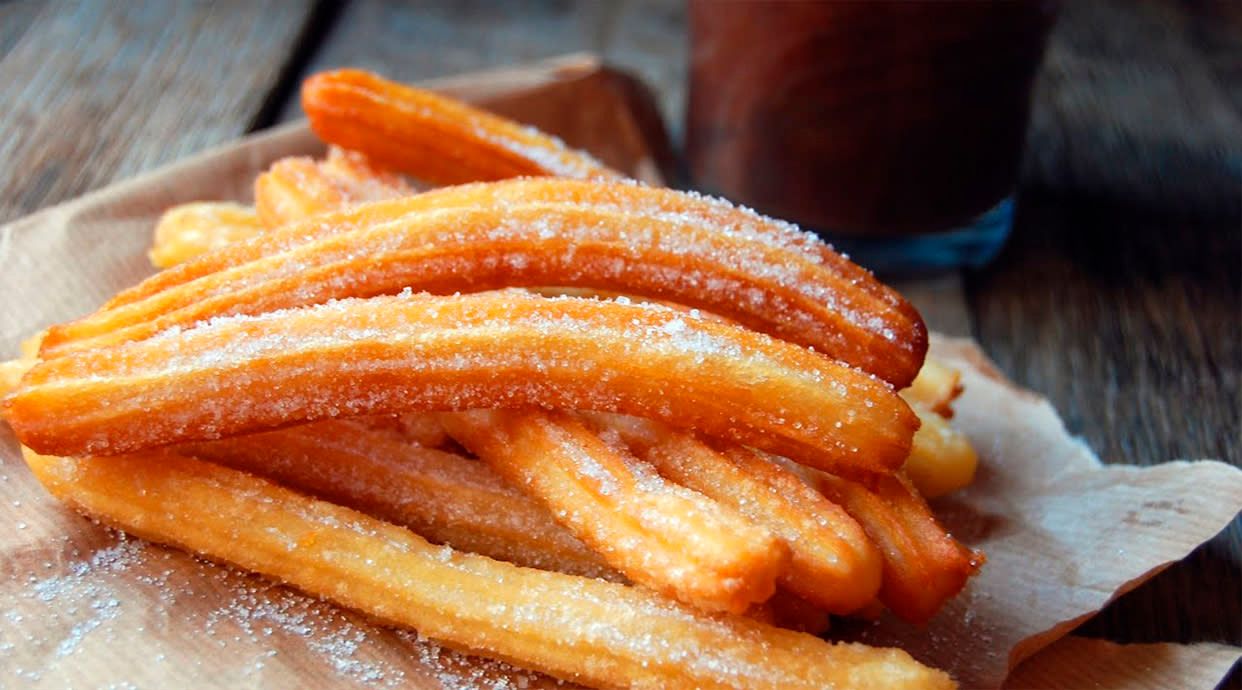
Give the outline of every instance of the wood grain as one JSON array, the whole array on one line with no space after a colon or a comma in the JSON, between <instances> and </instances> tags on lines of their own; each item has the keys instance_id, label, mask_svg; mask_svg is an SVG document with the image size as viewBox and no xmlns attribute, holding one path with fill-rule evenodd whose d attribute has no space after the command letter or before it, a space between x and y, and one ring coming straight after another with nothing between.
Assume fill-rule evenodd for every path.
<instances>
[{"instance_id":1,"label":"wood grain","mask_svg":"<svg viewBox=\"0 0 1242 690\"><path fill-rule=\"evenodd\" d=\"M1081 434L1105 461L1149 465L1177 458L1216 458L1239 464L1239 387L1242 347L1237 328L1242 299L1238 276L1242 274L1242 228L1237 221L1196 220L1122 206L1032 193L1022 198L1015 235L994 266L968 277L966 285L978 340L1004 371L1019 383L1047 395L1063 416L1071 433ZM1236 520L1230 529L1188 558L1113 605L1085 628L1086 633L1124 641L1242 641L1242 603L1236 595L1241 589L1242 530Z\"/></svg>"},{"instance_id":2,"label":"wood grain","mask_svg":"<svg viewBox=\"0 0 1242 690\"><path fill-rule=\"evenodd\" d=\"M1002 369L1019 383L1048 395L1073 433L1081 434L1105 461L1149 465L1177 458L1216 458L1239 465L1239 430L1242 419L1242 342L1238 327L1242 306L1242 136L1242 99L1237 78L1242 60L1242 15L1228 3L1090 1L1064 4L1036 96L1014 238L995 265L966 277L966 293L976 336ZM1127 642L1171 641L1242 641L1242 521L1235 520L1229 529L1188 558L1111 605L1082 629L1085 634ZM1235 673L1231 687L1242 687L1242 674Z\"/></svg>"},{"instance_id":3,"label":"wood grain","mask_svg":"<svg viewBox=\"0 0 1242 690\"><path fill-rule=\"evenodd\" d=\"M305 4L274 1L218 5L192 3L21 3L1 9L0 48L13 41L0 60L0 98L6 105L0 128L0 222L241 135L273 85L307 15ZM24 20L26 27L14 40L9 37Z\"/></svg>"},{"instance_id":4,"label":"wood grain","mask_svg":"<svg viewBox=\"0 0 1242 690\"><path fill-rule=\"evenodd\" d=\"M342 66L364 67L400 80L413 81L532 60L577 51L590 51L601 55L610 65L634 72L657 92L666 122L680 128L685 68L684 13L680 0L625 0L613 2L572 2L549 0L516 3L499 0L426 0L415 4L396 0L355 0L347 5L308 66L306 73ZM280 119L287 120L302 116L296 97L289 101Z\"/></svg>"},{"instance_id":5,"label":"wood grain","mask_svg":"<svg viewBox=\"0 0 1242 690\"><path fill-rule=\"evenodd\" d=\"M18 2L0 3L0 60L5 56L33 22L43 8L41 4L32 0Z\"/></svg>"},{"instance_id":6,"label":"wood grain","mask_svg":"<svg viewBox=\"0 0 1242 690\"><path fill-rule=\"evenodd\" d=\"M1061 19L1051 39L1028 134L1024 182L1065 193L1103 197L1122 202L1225 215L1239 214L1242 199L1242 4L1229 1L1083 0L1061 3Z\"/></svg>"}]
</instances>

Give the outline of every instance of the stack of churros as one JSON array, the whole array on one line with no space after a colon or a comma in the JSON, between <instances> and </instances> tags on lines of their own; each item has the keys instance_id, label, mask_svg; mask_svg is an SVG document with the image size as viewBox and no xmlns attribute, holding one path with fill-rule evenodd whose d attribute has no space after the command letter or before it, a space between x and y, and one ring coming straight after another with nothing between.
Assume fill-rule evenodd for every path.
<instances>
[{"instance_id":1,"label":"stack of churros","mask_svg":"<svg viewBox=\"0 0 1242 690\"><path fill-rule=\"evenodd\" d=\"M450 645L598 687L946 688L952 680L898 650L826 641L831 617L892 614L917 624L931 619L981 565L982 555L958 543L937 522L925 500L969 485L977 462L969 442L948 423L961 378L950 367L925 359L928 339L921 317L902 297L807 232L717 199L640 185L549 136L457 102L355 70L314 75L302 90L312 129L331 147L325 159L281 159L255 181L255 206L206 201L169 209L155 230L152 261L166 270L112 298L95 313L51 328L4 368L5 412L38 479L63 501L106 524L244 568Z\"/></svg>"}]
</instances>

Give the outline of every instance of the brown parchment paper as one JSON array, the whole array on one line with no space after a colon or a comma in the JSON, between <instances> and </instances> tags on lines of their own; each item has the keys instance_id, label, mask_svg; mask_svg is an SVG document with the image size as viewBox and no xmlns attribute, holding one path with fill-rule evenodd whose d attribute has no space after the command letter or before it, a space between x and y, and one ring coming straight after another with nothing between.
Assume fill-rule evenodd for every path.
<instances>
[{"instance_id":1,"label":"brown parchment paper","mask_svg":"<svg viewBox=\"0 0 1242 690\"><path fill-rule=\"evenodd\" d=\"M890 620L846 626L834 634L903 647L929 663L948 669L967 687L1080 687L1099 683L1111 688L1213 687L1238 657L1239 649L1218 645L1121 645L1063 636L1101 606L1219 532L1242 508L1242 471L1214 461L1176 462L1149 468L1101 465L1088 448L1069 436L1047 401L1004 380L978 349L968 341L934 338L933 352L963 369L967 385L955 419L980 449L984 465L975 486L936 508L962 540L987 550L990 562L962 596L924 630ZM378 628L348 612L247 575L105 530L67 511L46 495L25 469L9 429L0 429L0 615L0 687L542 687L550 680L451 652L409 633ZM252 177L278 156L322 150L299 122L27 217L0 230L0 355L15 354L20 339L48 324L78 315L151 272L145 255L155 217L168 205L199 199L248 199ZM660 180L647 129L634 117L626 90L590 57L575 57L437 82L433 85L556 133L614 166L653 182Z\"/></svg>"}]
</instances>

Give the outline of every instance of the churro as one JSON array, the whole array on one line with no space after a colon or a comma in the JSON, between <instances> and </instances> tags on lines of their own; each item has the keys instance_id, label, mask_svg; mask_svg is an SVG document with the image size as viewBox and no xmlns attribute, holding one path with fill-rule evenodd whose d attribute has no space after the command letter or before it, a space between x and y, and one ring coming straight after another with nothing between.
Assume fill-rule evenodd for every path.
<instances>
[{"instance_id":1,"label":"churro","mask_svg":"<svg viewBox=\"0 0 1242 690\"><path fill-rule=\"evenodd\" d=\"M621 184L523 180L434 192L320 216L274 231L260 240L272 253L255 258L256 242L236 247L239 264L226 266L233 248L201 258L213 269L182 282L156 275L149 295L52 329L43 347L44 356L147 337L170 327L186 327L215 316L254 313L335 298L391 293L406 287L442 293L520 286L564 285L612 290L669 300L720 314L741 324L814 349L872 373L899 386L914 378L926 347L925 330L916 313L867 274L824 259L822 245L776 223L688 194ZM197 273L193 261L168 271ZM747 219L748 226L737 226L735 216Z\"/></svg>"},{"instance_id":2,"label":"churro","mask_svg":"<svg viewBox=\"0 0 1242 690\"><path fill-rule=\"evenodd\" d=\"M944 673L923 667L902 651L825 641L730 615L705 616L647 592L611 582L524 568L429 543L409 531L342 507L308 498L261 479L219 466L165 453L103 458L55 458L26 452L26 460L41 482L55 495L93 517L147 539L176 546L255 572L394 624L414 627L427 637L567 679L603 687L868 688L951 688L954 684Z\"/></svg>"},{"instance_id":3,"label":"churro","mask_svg":"<svg viewBox=\"0 0 1242 690\"><path fill-rule=\"evenodd\" d=\"M813 471L808 473L818 488L855 518L882 552L885 561L879 601L896 615L908 621L922 623L931 619L944 603L957 594L983 563L983 555L960 544L940 526L924 500L902 474L877 476L864 484Z\"/></svg>"},{"instance_id":4,"label":"churro","mask_svg":"<svg viewBox=\"0 0 1242 690\"><path fill-rule=\"evenodd\" d=\"M969 439L961 431L954 429L944 417L915 402L910 405L920 418L921 424L912 441L912 450L903 467L903 471L924 498L933 499L964 488L973 482L978 463L978 456Z\"/></svg>"},{"instance_id":5,"label":"churro","mask_svg":"<svg viewBox=\"0 0 1242 690\"><path fill-rule=\"evenodd\" d=\"M434 93L389 81L369 72L347 69L316 74L302 84L302 104L314 132L325 141L347 149L359 151L386 166L432 184L443 185L537 175L590 179L614 178L620 176L585 153L571 149L562 142L537 130Z\"/></svg>"},{"instance_id":6,"label":"churro","mask_svg":"<svg viewBox=\"0 0 1242 690\"><path fill-rule=\"evenodd\" d=\"M952 402L962 393L961 372L936 359L928 357L910 385L901 391L901 395L912 403L918 403L946 419L953 417Z\"/></svg>"},{"instance_id":7,"label":"churro","mask_svg":"<svg viewBox=\"0 0 1242 690\"><path fill-rule=\"evenodd\" d=\"M632 581L704 610L743 613L754 603L769 599L788 555L785 547L770 534L740 515L700 495L669 483L623 451L610 448L591 430L569 415L525 410L478 410L441 416L451 435L508 481L540 500L561 523Z\"/></svg>"},{"instance_id":8,"label":"churro","mask_svg":"<svg viewBox=\"0 0 1242 690\"><path fill-rule=\"evenodd\" d=\"M37 360L24 358L16 358L16 359L0 362L0 396L6 395L17 388L26 372L33 367Z\"/></svg>"},{"instance_id":9,"label":"churro","mask_svg":"<svg viewBox=\"0 0 1242 690\"><path fill-rule=\"evenodd\" d=\"M155 228L152 246L148 253L151 263L158 268L166 268L227 245L258 235L264 231L264 226L253 208L231 202L216 201L212 202L193 202L172 207L162 214Z\"/></svg>"},{"instance_id":10,"label":"churro","mask_svg":"<svg viewBox=\"0 0 1242 690\"><path fill-rule=\"evenodd\" d=\"M175 451L262 476L405 527L433 542L522 565L593 577L621 579L597 556L552 519L548 511L501 481L485 464L462 456L412 445L381 430L370 429L362 419L324 421L275 431L180 446Z\"/></svg>"},{"instance_id":11,"label":"churro","mask_svg":"<svg viewBox=\"0 0 1242 690\"><path fill-rule=\"evenodd\" d=\"M265 226L272 228L358 203L396 198L412 194L413 190L399 176L377 168L361 154L343 151L333 147L324 161L316 161L307 157L291 157L278 160L255 180L255 199L257 215Z\"/></svg>"},{"instance_id":12,"label":"churro","mask_svg":"<svg viewBox=\"0 0 1242 690\"><path fill-rule=\"evenodd\" d=\"M412 411L537 406L549 409L613 411L654 419L766 450L816 467L844 473L893 471L906 459L918 419L887 383L784 341L655 305L571 298L544 298L517 290L444 297L408 294L332 303L253 316L223 318L183 331L170 331L151 339L39 362L7 400L7 417L22 442L40 452L59 454L116 454L172 443L210 439L323 418Z\"/></svg>"},{"instance_id":13,"label":"churro","mask_svg":"<svg viewBox=\"0 0 1242 690\"><path fill-rule=\"evenodd\" d=\"M641 458L651 463L662 476L695 490L738 511L768 529L786 544L792 556L779 581L785 589L831 613L851 613L874 599L881 582L881 556L855 520L798 477L750 449L736 446L716 450L691 434L673 430L650 420L614 415L591 414L588 419L605 435L614 433Z\"/></svg>"}]
</instances>

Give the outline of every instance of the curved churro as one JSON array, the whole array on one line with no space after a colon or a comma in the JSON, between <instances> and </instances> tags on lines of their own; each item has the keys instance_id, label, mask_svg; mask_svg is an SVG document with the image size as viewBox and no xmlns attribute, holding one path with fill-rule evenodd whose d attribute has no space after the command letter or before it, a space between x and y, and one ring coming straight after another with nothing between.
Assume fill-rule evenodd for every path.
<instances>
[{"instance_id":1,"label":"curved churro","mask_svg":"<svg viewBox=\"0 0 1242 690\"><path fill-rule=\"evenodd\" d=\"M158 268L166 268L219 248L253 237L264 232L265 227L253 208L230 202L193 202L172 207L162 214L155 228L152 247L148 253L151 263Z\"/></svg>"},{"instance_id":2,"label":"curved churro","mask_svg":"<svg viewBox=\"0 0 1242 690\"><path fill-rule=\"evenodd\" d=\"M175 451L276 480L282 484L407 527L430 541L518 564L591 577L621 579L592 552L557 523L545 509L505 483L483 463L446 452L411 445L382 430L370 429L362 419L323 421L282 430L178 446Z\"/></svg>"},{"instance_id":3,"label":"curved churro","mask_svg":"<svg viewBox=\"0 0 1242 690\"><path fill-rule=\"evenodd\" d=\"M255 180L255 201L258 218L267 226L272 228L358 203L391 199L412 194L413 190L399 176L377 168L360 154L332 147L324 161L316 161L307 157L288 157L277 161Z\"/></svg>"},{"instance_id":4,"label":"curved churro","mask_svg":"<svg viewBox=\"0 0 1242 690\"><path fill-rule=\"evenodd\" d=\"M585 153L568 148L562 141L536 130L434 93L389 81L369 72L347 69L315 74L302 84L302 104L313 130L324 141L362 153L390 168L437 185L537 175L590 179L616 178L620 176Z\"/></svg>"},{"instance_id":5,"label":"curved churro","mask_svg":"<svg viewBox=\"0 0 1242 690\"><path fill-rule=\"evenodd\" d=\"M816 486L857 520L883 553L885 561L879 601L907 622L923 623L931 619L944 603L957 594L983 563L984 555L960 544L940 526L924 500L903 475L877 476L862 484L823 473L809 472Z\"/></svg>"},{"instance_id":6,"label":"curved churro","mask_svg":"<svg viewBox=\"0 0 1242 690\"><path fill-rule=\"evenodd\" d=\"M786 589L831 613L848 614L868 604L875 596L881 583L881 556L860 526L851 517L800 478L749 449L737 446L716 450L691 434L673 430L650 420L606 414L590 414L589 419L602 434L614 433L641 458L651 463L661 475L731 507L768 529L788 546L792 558L778 581Z\"/></svg>"},{"instance_id":7,"label":"curved churro","mask_svg":"<svg viewBox=\"0 0 1242 690\"><path fill-rule=\"evenodd\" d=\"M872 277L796 231L720 203L676 192L629 185L559 181L554 185L536 181L514 181L435 192L317 217L261 237L264 249L251 242L202 258L211 270L183 283L156 275L149 295L52 329L43 349L44 356L147 337L165 328L188 326L213 316L264 311L334 298L380 294L407 287L445 293L517 286L564 285L612 290L670 300L721 314L744 325L818 350L902 386L918 371L926 345L925 330L915 311ZM192 262L172 269L195 275ZM235 258L247 262L222 267Z\"/></svg>"},{"instance_id":8,"label":"curved churro","mask_svg":"<svg viewBox=\"0 0 1242 690\"><path fill-rule=\"evenodd\" d=\"M442 422L452 436L509 482L541 501L560 522L630 580L707 611L745 612L752 604L769 599L788 555L783 545L766 530L710 499L666 482L627 453L607 447L594 432L567 414L522 410L479 410L442 415Z\"/></svg>"},{"instance_id":9,"label":"curved churro","mask_svg":"<svg viewBox=\"0 0 1242 690\"><path fill-rule=\"evenodd\" d=\"M769 688L952 688L947 675L920 665L902 651L851 644L830 644L814 637L723 614L708 617L644 591L615 583L525 568L430 544L409 531L348 509L305 497L256 477L192 459L161 453L103 458L55 458L25 452L28 465L54 495L95 518L151 540L180 547L244 568L397 625L414 627L428 637L570 680L606 687L658 688L675 686Z\"/></svg>"},{"instance_id":10,"label":"curved churro","mask_svg":"<svg viewBox=\"0 0 1242 690\"><path fill-rule=\"evenodd\" d=\"M453 410L530 406L624 412L757 447L818 467L848 472L892 471L905 460L918 419L888 385L868 375L789 343L659 306L572 298L549 299L512 290L450 297L411 295L343 301L249 317L233 317L109 349L92 350L40 362L7 401L7 416L22 442L41 452L69 455L88 453L116 454L158 445L213 438L328 417L388 413L409 409Z\"/></svg>"}]
</instances>

